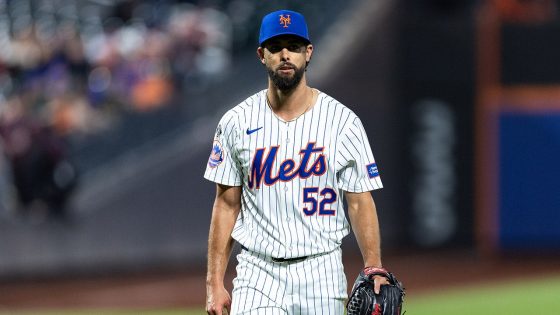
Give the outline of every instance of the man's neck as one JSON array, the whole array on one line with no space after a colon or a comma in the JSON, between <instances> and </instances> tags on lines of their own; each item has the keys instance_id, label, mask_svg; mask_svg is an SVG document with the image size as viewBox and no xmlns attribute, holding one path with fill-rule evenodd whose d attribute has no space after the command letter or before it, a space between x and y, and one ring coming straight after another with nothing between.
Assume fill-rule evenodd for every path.
<instances>
[{"instance_id":1,"label":"man's neck","mask_svg":"<svg viewBox=\"0 0 560 315\"><path fill-rule=\"evenodd\" d=\"M289 121L296 118L310 108L314 98L314 94L311 89L303 79L298 86L293 89L288 91L284 91L277 88L269 81L269 87L267 91L267 96L269 104L275 114L285 121Z\"/></svg>"}]
</instances>

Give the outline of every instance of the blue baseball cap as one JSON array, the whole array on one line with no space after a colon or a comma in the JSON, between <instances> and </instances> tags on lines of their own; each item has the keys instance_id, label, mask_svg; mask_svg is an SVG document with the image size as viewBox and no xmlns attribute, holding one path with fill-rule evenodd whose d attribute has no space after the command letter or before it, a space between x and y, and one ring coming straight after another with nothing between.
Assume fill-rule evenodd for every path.
<instances>
[{"instance_id":1,"label":"blue baseball cap","mask_svg":"<svg viewBox=\"0 0 560 315\"><path fill-rule=\"evenodd\" d=\"M311 42L308 33L308 28L303 15L297 12L288 10L279 10L266 15L262 20L260 31L259 42L260 47L267 40L280 35L294 35L304 39L308 42Z\"/></svg>"}]
</instances>

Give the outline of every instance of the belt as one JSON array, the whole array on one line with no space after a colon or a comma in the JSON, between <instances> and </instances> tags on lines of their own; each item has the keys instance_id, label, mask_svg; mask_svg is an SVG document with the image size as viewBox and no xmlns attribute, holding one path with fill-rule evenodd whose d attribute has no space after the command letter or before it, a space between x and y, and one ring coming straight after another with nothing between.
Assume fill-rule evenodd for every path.
<instances>
[{"instance_id":1,"label":"belt","mask_svg":"<svg viewBox=\"0 0 560 315\"><path fill-rule=\"evenodd\" d=\"M273 262L280 263L290 263L303 261L310 257L311 256L299 256L301 257L287 258L280 258L270 257L270 258ZM241 249L248 251L250 251L245 246L241 245Z\"/></svg>"},{"instance_id":2,"label":"belt","mask_svg":"<svg viewBox=\"0 0 560 315\"><path fill-rule=\"evenodd\" d=\"M297 262L298 262L302 261L308 258L310 256L300 256L302 257L288 258L277 258L271 257L271 259L273 262L280 263Z\"/></svg>"}]
</instances>

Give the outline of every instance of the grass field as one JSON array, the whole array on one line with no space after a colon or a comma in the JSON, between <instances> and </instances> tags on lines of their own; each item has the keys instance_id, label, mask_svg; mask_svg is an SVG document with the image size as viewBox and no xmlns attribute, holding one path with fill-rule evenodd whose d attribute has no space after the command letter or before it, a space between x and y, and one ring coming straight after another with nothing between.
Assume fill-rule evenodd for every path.
<instances>
[{"instance_id":1,"label":"grass field","mask_svg":"<svg viewBox=\"0 0 560 315\"><path fill-rule=\"evenodd\" d=\"M560 276L544 280L530 280L506 283L498 285L491 285L476 287L470 287L466 289L453 289L443 293L428 295L420 297L411 297L406 302L407 315L442 315L446 314L461 315L471 314L486 315L545 315L560 314Z\"/></svg>"},{"instance_id":2,"label":"grass field","mask_svg":"<svg viewBox=\"0 0 560 315\"><path fill-rule=\"evenodd\" d=\"M504 283L498 285L472 286L464 288L456 288L435 294L415 296L407 296L405 303L406 315L465 315L469 314L486 315L523 315L560 314L560 276L544 280L528 280ZM115 315L130 315L134 314L157 315L196 315L205 314L203 309L186 310L164 310L142 311L135 310L125 311L91 310L28 312L0 312L1 315L9 314L42 315L96 315L100 314Z\"/></svg>"}]
</instances>

